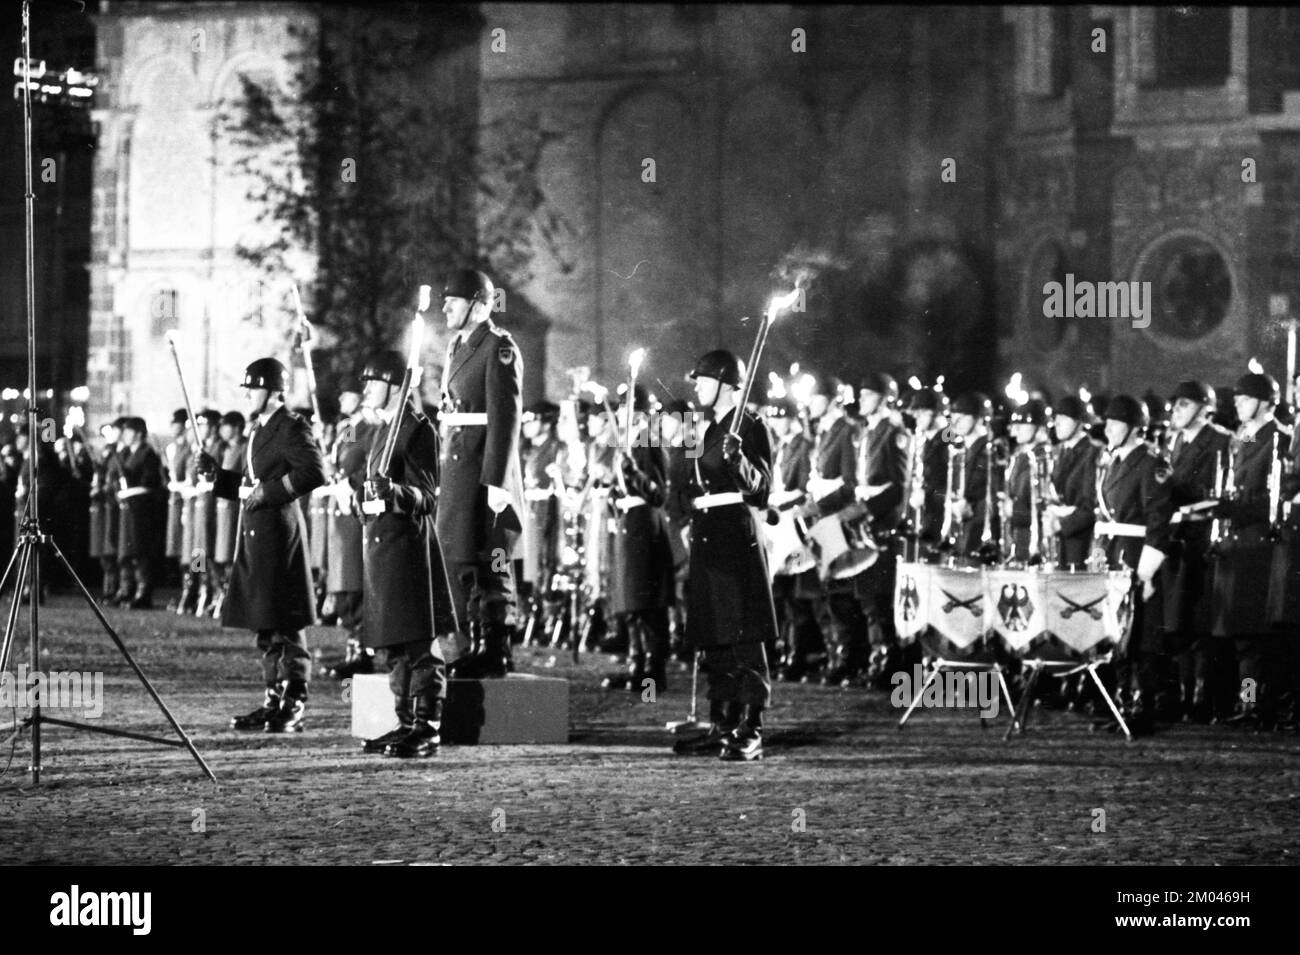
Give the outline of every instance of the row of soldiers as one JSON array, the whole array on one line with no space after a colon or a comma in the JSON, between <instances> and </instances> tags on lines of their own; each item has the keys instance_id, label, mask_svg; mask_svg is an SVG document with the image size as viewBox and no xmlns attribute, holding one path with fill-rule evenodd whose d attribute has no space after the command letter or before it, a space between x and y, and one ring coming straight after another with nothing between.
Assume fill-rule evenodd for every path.
<instances>
[{"instance_id":1,"label":"row of soldiers","mask_svg":"<svg viewBox=\"0 0 1300 955\"><path fill-rule=\"evenodd\" d=\"M1217 394L1206 382L1184 381L1153 418L1148 401L1117 394L1096 413L1083 399L1067 395L1052 407L1034 397L997 416L990 397L972 390L952 400L936 389L915 389L905 403L892 376L876 372L852 387L824 378L802 404L776 399L764 408L774 452L769 526L793 516L805 532L826 519L841 525L846 542L839 569L772 566L779 638L769 649L780 680L883 687L920 649L900 646L892 623L897 558L957 563L1132 570L1136 580L1131 631L1110 674L1121 713L1134 733L1150 732L1159 721L1223 722L1269 728L1296 722L1297 602L1289 501L1300 491L1296 441L1277 416L1283 409L1276 380L1258 372L1242 376L1233 391L1236 433L1216 423ZM693 448L678 422L690 420L691 407L682 401L656 410L639 387L632 396L631 432L625 407L576 395L562 405L540 402L526 414L525 491L530 509L522 578L533 583L530 631L549 640L555 615L575 589L603 610L627 637L628 667L604 684L641 690L647 677L662 688L672 635L682 630ZM636 511L620 510L619 500L636 500Z\"/></svg>"}]
</instances>

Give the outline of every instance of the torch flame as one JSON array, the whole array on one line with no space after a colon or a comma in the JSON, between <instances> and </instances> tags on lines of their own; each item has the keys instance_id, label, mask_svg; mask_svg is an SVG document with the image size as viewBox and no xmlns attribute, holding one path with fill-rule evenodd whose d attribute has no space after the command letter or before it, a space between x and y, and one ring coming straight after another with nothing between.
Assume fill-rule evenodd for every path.
<instances>
[{"instance_id":1,"label":"torch flame","mask_svg":"<svg viewBox=\"0 0 1300 955\"><path fill-rule=\"evenodd\" d=\"M632 377L635 379L645 358L646 352L646 348L638 348L631 352L629 359L629 365Z\"/></svg>"},{"instance_id":2,"label":"torch flame","mask_svg":"<svg viewBox=\"0 0 1300 955\"><path fill-rule=\"evenodd\" d=\"M767 312L767 316L769 321L773 320L779 312L791 307L798 300L801 290L797 284L790 292L782 296L774 297L771 301Z\"/></svg>"},{"instance_id":3,"label":"torch flame","mask_svg":"<svg viewBox=\"0 0 1300 955\"><path fill-rule=\"evenodd\" d=\"M1263 366L1260 363L1255 357L1251 357L1248 363L1248 369L1250 373L1257 374L1263 374L1264 372Z\"/></svg>"},{"instance_id":4,"label":"torch flame","mask_svg":"<svg viewBox=\"0 0 1300 955\"><path fill-rule=\"evenodd\" d=\"M919 378L914 375L909 378L908 385L914 390L923 390L923 384Z\"/></svg>"},{"instance_id":5,"label":"torch flame","mask_svg":"<svg viewBox=\"0 0 1300 955\"><path fill-rule=\"evenodd\" d=\"M769 372L769 386L767 394L768 399L773 400L778 400L786 397L787 391L784 380L776 372Z\"/></svg>"},{"instance_id":6,"label":"torch flame","mask_svg":"<svg viewBox=\"0 0 1300 955\"><path fill-rule=\"evenodd\" d=\"M1029 398L1027 391L1022 386L1023 379L1021 372L1015 372L1011 377L1005 389L1005 395L1019 406L1025 404Z\"/></svg>"},{"instance_id":7,"label":"torch flame","mask_svg":"<svg viewBox=\"0 0 1300 955\"><path fill-rule=\"evenodd\" d=\"M419 302L417 307L417 311L422 313L430 307L431 302L432 288L428 285L421 285L419 288Z\"/></svg>"},{"instance_id":8,"label":"torch flame","mask_svg":"<svg viewBox=\"0 0 1300 955\"><path fill-rule=\"evenodd\" d=\"M1081 385L1078 390L1078 396L1080 400L1086 404L1091 401L1092 395L1086 385Z\"/></svg>"},{"instance_id":9,"label":"torch flame","mask_svg":"<svg viewBox=\"0 0 1300 955\"><path fill-rule=\"evenodd\" d=\"M816 383L815 378L810 374L804 373L791 383L790 391L799 406L806 406L811 399Z\"/></svg>"},{"instance_id":10,"label":"torch flame","mask_svg":"<svg viewBox=\"0 0 1300 955\"><path fill-rule=\"evenodd\" d=\"M409 338L408 368L414 371L421 368L420 356L424 331L424 321L422 315L417 315L413 320L410 327Z\"/></svg>"}]
</instances>

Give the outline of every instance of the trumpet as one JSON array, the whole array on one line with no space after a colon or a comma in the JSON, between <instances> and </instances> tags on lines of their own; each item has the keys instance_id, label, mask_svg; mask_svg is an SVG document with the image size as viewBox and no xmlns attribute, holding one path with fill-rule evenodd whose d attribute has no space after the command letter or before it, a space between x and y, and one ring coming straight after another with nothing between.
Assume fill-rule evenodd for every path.
<instances>
[{"instance_id":1,"label":"trumpet","mask_svg":"<svg viewBox=\"0 0 1300 955\"><path fill-rule=\"evenodd\" d=\"M922 535L925 521L925 495L923 479L923 458L922 451L923 437L919 425L913 434L910 458L909 489L908 503L912 511L911 536L914 542L913 560L920 560Z\"/></svg>"},{"instance_id":2,"label":"trumpet","mask_svg":"<svg viewBox=\"0 0 1300 955\"><path fill-rule=\"evenodd\" d=\"M1272 458L1267 483L1269 514L1268 524L1270 537L1277 539L1282 521L1282 478L1283 468L1282 461L1279 451L1279 431L1274 430L1273 437Z\"/></svg>"},{"instance_id":3,"label":"trumpet","mask_svg":"<svg viewBox=\"0 0 1300 955\"><path fill-rule=\"evenodd\" d=\"M1051 521L1044 521L1045 508L1060 503L1060 497L1052 482L1052 476L1054 472L1054 449L1049 442L1043 446L1043 452L1038 461L1038 467L1034 473L1034 484L1031 490L1035 497L1035 531L1038 537L1037 542L1038 555L1042 563L1049 566L1055 566L1060 560L1059 537Z\"/></svg>"},{"instance_id":4,"label":"trumpet","mask_svg":"<svg viewBox=\"0 0 1300 955\"><path fill-rule=\"evenodd\" d=\"M1005 468L1008 447L1004 439L995 439L990 433L986 441L987 460L986 477L985 512L978 553L978 560L987 565L1001 564L1007 558L1000 543L994 537L992 527L992 515L997 498L994 489L995 464L1000 464Z\"/></svg>"},{"instance_id":5,"label":"trumpet","mask_svg":"<svg viewBox=\"0 0 1300 955\"><path fill-rule=\"evenodd\" d=\"M954 440L949 450L944 503L944 518L940 533L940 549L949 552L956 550L958 534L958 521L956 515L958 504L964 497L964 460L965 452L960 445L960 437Z\"/></svg>"}]
</instances>

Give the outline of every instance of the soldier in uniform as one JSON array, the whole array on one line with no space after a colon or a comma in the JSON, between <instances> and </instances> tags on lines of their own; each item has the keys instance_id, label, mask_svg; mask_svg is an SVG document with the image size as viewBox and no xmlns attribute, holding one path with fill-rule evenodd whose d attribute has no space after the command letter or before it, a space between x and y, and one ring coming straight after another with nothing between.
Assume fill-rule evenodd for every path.
<instances>
[{"instance_id":1,"label":"soldier in uniform","mask_svg":"<svg viewBox=\"0 0 1300 955\"><path fill-rule=\"evenodd\" d=\"M120 473L118 469L118 448L123 417L101 426L100 433L104 443L96 462L90 497L90 556L98 560L101 570L101 601L107 603L116 600L119 583L118 557L119 511L116 495Z\"/></svg>"},{"instance_id":2,"label":"soldier in uniform","mask_svg":"<svg viewBox=\"0 0 1300 955\"><path fill-rule=\"evenodd\" d=\"M362 394L346 390L339 397L340 417L331 454L332 483L326 486L326 499L328 553L325 559L327 591L332 599L333 608L347 634L344 659L328 669L333 679L344 680L356 674L373 672L375 651L364 641L364 533L356 500L362 489L371 440L379 422L373 407L362 404Z\"/></svg>"},{"instance_id":3,"label":"soldier in uniform","mask_svg":"<svg viewBox=\"0 0 1300 955\"><path fill-rule=\"evenodd\" d=\"M523 496L519 459L522 365L519 349L509 334L490 320L495 290L492 282L483 272L465 270L455 273L445 286L443 311L453 335L444 369L442 424L446 427L437 528L452 581L458 619L469 628L469 652L452 664L453 675L467 678L503 677L510 668L515 592L512 563L516 543L522 531Z\"/></svg>"},{"instance_id":4,"label":"soldier in uniform","mask_svg":"<svg viewBox=\"0 0 1300 955\"><path fill-rule=\"evenodd\" d=\"M198 598L194 608L194 616L207 616L216 598L217 585L213 568L216 545L216 501L211 482L195 474L192 481L190 514L192 523L191 554L189 565L199 584ZM224 456L225 448L219 433L221 415L213 409L204 409L196 415L198 435L202 450L215 460L221 460Z\"/></svg>"},{"instance_id":5,"label":"soldier in uniform","mask_svg":"<svg viewBox=\"0 0 1300 955\"><path fill-rule=\"evenodd\" d=\"M605 687L641 691L644 678L651 679L656 693L667 689L666 665L669 652L668 609L674 598L672 558L667 519L663 509L668 496L667 459L664 450L649 440L651 403L645 388L638 383L631 399L633 416L630 454L625 448L619 449L613 465L622 472L615 480L612 504L616 514L609 604L611 613L625 623L629 636L628 671L607 679Z\"/></svg>"},{"instance_id":6,"label":"soldier in uniform","mask_svg":"<svg viewBox=\"0 0 1300 955\"><path fill-rule=\"evenodd\" d=\"M689 554L690 514L689 501L684 492L689 482L699 431L695 424L695 413L690 403L684 399L675 399L665 404L665 414L659 418L661 445L666 450L668 495L665 507L674 572L674 601L670 609L670 641L677 658L690 663L691 655L685 644L685 613L689 580Z\"/></svg>"},{"instance_id":7,"label":"soldier in uniform","mask_svg":"<svg viewBox=\"0 0 1300 955\"><path fill-rule=\"evenodd\" d=\"M1007 517L1011 533L1012 553L1008 555L1010 560L1027 564L1034 558L1041 558L1041 553L1031 553L1033 522L1039 517L1034 512L1033 496L1037 494L1042 501L1043 487L1033 490L1032 481L1043 472L1044 454L1048 447L1046 430L1052 412L1041 399L1031 399L1025 404L1014 409L1009 417L1009 431L1015 443L1015 451L1007 488L1009 511ZM1038 547L1042 545L1042 527L1040 523Z\"/></svg>"},{"instance_id":8,"label":"soldier in uniform","mask_svg":"<svg viewBox=\"0 0 1300 955\"><path fill-rule=\"evenodd\" d=\"M185 512L189 505L186 495L189 485L188 469L193 451L188 433L189 417L185 407L174 411L170 424L172 439L164 449L168 474L168 504L165 537L165 558L169 561L176 561L181 573L181 594L177 604L177 613L193 611L199 588L190 567L190 550L185 541L188 530Z\"/></svg>"},{"instance_id":9,"label":"soldier in uniform","mask_svg":"<svg viewBox=\"0 0 1300 955\"><path fill-rule=\"evenodd\" d=\"M863 608L871 651L866 678L879 688L887 687L890 676L900 661L897 638L893 623L893 604L898 556L902 554L902 539L899 533L907 501L911 447L911 439L896 408L899 398L899 390L895 379L886 373L876 372L866 376L860 384L858 408L865 421L860 442L855 495L865 508L869 519L871 533L879 552L876 563L854 578L856 594Z\"/></svg>"},{"instance_id":10,"label":"soldier in uniform","mask_svg":"<svg viewBox=\"0 0 1300 955\"><path fill-rule=\"evenodd\" d=\"M234 559L236 538L238 534L240 502L223 498L214 494L215 504L215 533L212 565L210 569L214 591L210 606L211 617L219 620L229 580L230 567ZM218 431L223 450L221 459L217 462L220 468L231 471L239 471L243 466L246 450L244 431L246 424L244 416L239 411L230 411L221 416Z\"/></svg>"},{"instance_id":11,"label":"soldier in uniform","mask_svg":"<svg viewBox=\"0 0 1300 955\"><path fill-rule=\"evenodd\" d=\"M778 629L784 649L784 656L779 665L778 678L783 681L799 681L808 671L808 657L820 643L820 632L817 625L815 600L798 587L799 575L783 573L781 568L774 568L772 587L778 618ZM803 492L810 478L814 441L807 433L793 401L787 398L777 400L771 404L767 420L776 442L773 471L773 495L787 491Z\"/></svg>"},{"instance_id":12,"label":"soldier in uniform","mask_svg":"<svg viewBox=\"0 0 1300 955\"><path fill-rule=\"evenodd\" d=\"M944 517L948 464L952 446L944 434L948 423L949 400L945 394L929 387L913 392L908 408L915 422L914 440L922 441L920 450L913 453L913 461L920 460L921 472L919 484L921 491L920 500L909 500L909 510L914 514L919 510L921 514L920 526L912 529L919 537L922 547L939 545ZM915 487L918 483L915 475L911 475L910 486Z\"/></svg>"},{"instance_id":13,"label":"soldier in uniform","mask_svg":"<svg viewBox=\"0 0 1300 955\"><path fill-rule=\"evenodd\" d=\"M151 609L154 580L153 558L159 532L155 519L157 499L166 485L161 457L147 441L147 425L142 417L129 417L123 422L122 435L125 445L120 461L120 476L117 497L121 511L121 521L118 553L122 579L118 593L132 592L125 602L133 609Z\"/></svg>"},{"instance_id":14,"label":"soldier in uniform","mask_svg":"<svg viewBox=\"0 0 1300 955\"><path fill-rule=\"evenodd\" d=\"M992 403L986 395L974 391L961 394L953 402L952 433L962 439L960 489L961 497L956 506L962 525L957 551L960 556L988 559L986 544L1000 541L1000 518L996 506L990 514L987 505L990 500L996 501L1002 482L996 452L990 455L989 442L993 440L987 426L992 413ZM990 469L990 457L994 459Z\"/></svg>"},{"instance_id":15,"label":"soldier in uniform","mask_svg":"<svg viewBox=\"0 0 1300 955\"><path fill-rule=\"evenodd\" d=\"M529 606L529 638L541 626L544 614L543 598L549 588L557 566L561 530L559 490L563 494L562 463L560 459L566 449L558 434L560 405L543 399L531 405L523 414L522 433L528 445L524 453L522 468L528 532L524 536L525 550L520 594Z\"/></svg>"},{"instance_id":16,"label":"soldier in uniform","mask_svg":"<svg viewBox=\"0 0 1300 955\"><path fill-rule=\"evenodd\" d=\"M1096 525L1096 534L1106 541L1106 561L1111 570L1128 569L1134 573L1130 635L1115 650L1115 672L1121 707L1131 731L1136 735L1150 733L1154 727L1159 656L1165 651L1162 638L1163 608L1163 584L1159 572L1170 546L1169 540L1172 505L1169 465L1142 438L1150 419L1147 407L1132 396L1120 394L1110 398L1105 415L1108 456L1099 473L1098 509L1103 520Z\"/></svg>"},{"instance_id":17,"label":"soldier in uniform","mask_svg":"<svg viewBox=\"0 0 1300 955\"><path fill-rule=\"evenodd\" d=\"M1177 513L1172 527L1170 558L1161 569L1165 590L1166 626L1171 652L1176 653L1181 716L1186 720L1206 723L1216 716L1224 720L1232 716L1234 671L1232 646L1226 639L1211 637L1212 568L1210 561L1210 524L1205 511ZM1171 462L1170 493L1175 510L1213 500L1216 494L1216 474L1227 466L1232 434L1211 420L1217 405L1215 390L1201 381L1181 381L1174 393L1169 425L1174 433Z\"/></svg>"},{"instance_id":18,"label":"soldier in uniform","mask_svg":"<svg viewBox=\"0 0 1300 955\"><path fill-rule=\"evenodd\" d=\"M400 353L389 349L371 357L362 373L365 403L382 421L371 433L365 467L364 536L364 640L367 647L385 649L399 726L394 732L364 742L363 750L397 758L423 758L438 752L447 673L436 637L457 632L453 601L433 517L438 507L439 443L437 432L408 395L406 406L401 406L405 360ZM386 473L382 470L384 451L392 428L397 431Z\"/></svg>"},{"instance_id":19,"label":"soldier in uniform","mask_svg":"<svg viewBox=\"0 0 1300 955\"><path fill-rule=\"evenodd\" d=\"M1219 518L1231 523L1231 537L1215 562L1214 599L1216 612L1213 634L1234 640L1242 703L1242 711L1230 720L1230 724L1271 730L1276 725L1279 697L1276 678L1283 649L1280 635L1272 629L1268 611L1268 584L1271 573L1273 516L1270 512L1268 482L1275 455L1286 454L1292 436L1275 420L1274 413L1280 398L1278 382L1267 374L1249 373L1238 379L1234 392L1234 401L1240 426L1231 443L1234 483L1228 499L1219 503Z\"/></svg>"},{"instance_id":20,"label":"soldier in uniform","mask_svg":"<svg viewBox=\"0 0 1300 955\"><path fill-rule=\"evenodd\" d=\"M836 379L828 378L820 382L810 402L810 417L817 422L817 432L811 458L811 473L807 487L810 500L800 507L800 517L810 528L818 521L838 513L854 505L858 465L859 428L845 412L843 396ZM846 685L859 673L865 671L869 658L867 619L856 597L853 580L818 580L821 567L805 572L812 577L799 581L816 593L818 620L826 642L827 664L820 681L825 685Z\"/></svg>"},{"instance_id":21,"label":"soldier in uniform","mask_svg":"<svg viewBox=\"0 0 1300 955\"><path fill-rule=\"evenodd\" d=\"M1059 443L1048 490L1045 532L1057 534L1058 563L1061 567L1082 569L1090 558L1096 506L1096 472L1099 449L1087 433L1087 424L1091 416L1083 401L1074 395L1066 395L1058 402L1053 417L1053 427Z\"/></svg>"},{"instance_id":22,"label":"soldier in uniform","mask_svg":"<svg viewBox=\"0 0 1300 955\"><path fill-rule=\"evenodd\" d=\"M747 761L762 758L763 712L770 699L770 677L764 648L776 638L776 621L759 516L766 507L771 485L770 435L761 420L737 405L744 370L738 358L729 351L717 350L702 355L692 372L699 406L712 419L692 464L692 540L687 640L699 655L699 666L706 679L712 728L705 734L678 742L673 751L682 754L718 754L722 759ZM735 415L741 416L737 435L730 432Z\"/></svg>"},{"instance_id":23,"label":"soldier in uniform","mask_svg":"<svg viewBox=\"0 0 1300 955\"><path fill-rule=\"evenodd\" d=\"M216 460L201 451L196 472L214 481L214 494L227 500L243 500L234 562L220 620L223 627L255 631L265 687L263 704L249 713L231 718L233 728L278 733L302 730L311 672L311 658L304 629L315 622L315 607L306 550L306 528L299 499L324 483L323 462L306 420L288 410L284 403L287 369L275 358L262 358L248 365L242 383L253 428L239 470L218 469Z\"/></svg>"}]
</instances>

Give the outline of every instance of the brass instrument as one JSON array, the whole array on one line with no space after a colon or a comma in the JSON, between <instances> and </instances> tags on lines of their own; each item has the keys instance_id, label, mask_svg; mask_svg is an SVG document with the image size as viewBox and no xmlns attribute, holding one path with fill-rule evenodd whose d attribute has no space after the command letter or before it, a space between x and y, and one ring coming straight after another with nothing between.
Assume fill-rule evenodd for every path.
<instances>
[{"instance_id":1,"label":"brass instrument","mask_svg":"<svg viewBox=\"0 0 1300 955\"><path fill-rule=\"evenodd\" d=\"M1279 454L1279 432L1275 429L1273 435L1272 458L1267 483L1269 513L1268 524L1270 536L1276 539L1281 525L1282 465L1282 460Z\"/></svg>"},{"instance_id":2,"label":"brass instrument","mask_svg":"<svg viewBox=\"0 0 1300 955\"><path fill-rule=\"evenodd\" d=\"M1221 468L1216 464L1216 496L1220 502L1232 502L1236 499L1235 474L1235 460L1236 438L1229 446L1226 468ZM1216 513L1211 529L1211 553L1221 553L1224 545L1232 540L1234 536L1231 518Z\"/></svg>"},{"instance_id":3,"label":"brass instrument","mask_svg":"<svg viewBox=\"0 0 1300 955\"><path fill-rule=\"evenodd\" d=\"M923 437L919 424L913 434L910 462L908 503L912 511L912 521L911 534L914 550L911 559L919 561L921 557L921 542L925 521L925 493L923 481Z\"/></svg>"},{"instance_id":4,"label":"brass instrument","mask_svg":"<svg viewBox=\"0 0 1300 955\"><path fill-rule=\"evenodd\" d=\"M1043 446L1043 452L1038 463L1042 473L1035 471L1036 485L1033 489L1038 501L1038 506L1035 512L1037 516L1039 539L1038 543L1040 560L1044 565L1055 567L1060 561L1060 543L1059 536L1053 523L1043 521L1046 508L1061 503L1059 493L1054 486L1052 478L1055 468L1054 449L1050 442Z\"/></svg>"},{"instance_id":5,"label":"brass instrument","mask_svg":"<svg viewBox=\"0 0 1300 955\"><path fill-rule=\"evenodd\" d=\"M1003 473L1003 488L996 495L999 505L1000 523L1000 558L1004 561L1010 561L1015 557L1016 551L1012 526L1014 503L1011 496L1012 478L1016 463L1016 459L1026 452L1019 448L1015 454L1008 453ZM990 469L990 484L993 474Z\"/></svg>"},{"instance_id":6,"label":"brass instrument","mask_svg":"<svg viewBox=\"0 0 1300 955\"><path fill-rule=\"evenodd\" d=\"M1028 451L1030 510L1030 529L1027 559L1028 564L1037 564L1042 562L1042 526L1040 514L1039 485L1040 478L1039 471L1040 462L1033 446Z\"/></svg>"},{"instance_id":7,"label":"brass instrument","mask_svg":"<svg viewBox=\"0 0 1300 955\"><path fill-rule=\"evenodd\" d=\"M954 435L954 440L950 445L946 478L943 525L940 530L940 550L951 552L956 549L959 531L959 522L956 516L958 502L964 498L964 450L961 446L961 439Z\"/></svg>"},{"instance_id":8,"label":"brass instrument","mask_svg":"<svg viewBox=\"0 0 1300 955\"><path fill-rule=\"evenodd\" d=\"M995 452L1004 467L1008 449L1006 442L1001 439L995 439L990 432L986 441L987 455L985 513L978 554L979 562L989 565L1004 563L1007 557L999 541L995 540L992 530L992 515L996 500L994 488L995 461Z\"/></svg>"}]
</instances>

